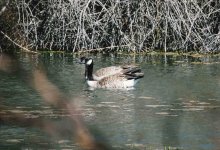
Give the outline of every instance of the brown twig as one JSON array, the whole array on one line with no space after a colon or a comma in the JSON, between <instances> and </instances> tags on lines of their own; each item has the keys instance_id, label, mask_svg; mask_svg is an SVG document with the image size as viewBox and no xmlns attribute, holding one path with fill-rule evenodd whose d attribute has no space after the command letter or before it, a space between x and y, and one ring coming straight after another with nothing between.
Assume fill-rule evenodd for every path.
<instances>
[{"instance_id":1,"label":"brown twig","mask_svg":"<svg viewBox=\"0 0 220 150\"><path fill-rule=\"evenodd\" d=\"M36 54L38 54L38 52L34 51L32 51L24 47L17 43L13 40L6 34L2 31L0 31L0 33L2 33L7 39L20 48L25 52Z\"/></svg>"}]
</instances>

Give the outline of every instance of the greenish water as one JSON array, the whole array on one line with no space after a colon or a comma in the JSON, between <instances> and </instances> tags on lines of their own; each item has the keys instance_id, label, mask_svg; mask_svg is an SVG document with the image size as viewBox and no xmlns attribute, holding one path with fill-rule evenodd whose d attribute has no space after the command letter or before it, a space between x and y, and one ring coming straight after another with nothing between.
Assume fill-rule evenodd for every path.
<instances>
[{"instance_id":1,"label":"greenish water","mask_svg":"<svg viewBox=\"0 0 220 150\"><path fill-rule=\"evenodd\" d=\"M100 141L106 141L116 149L164 149L168 147L182 149L214 150L220 148L220 120L219 116L220 110L220 58L216 57L205 57L197 58L182 56L130 56L105 56L101 55L93 56L95 63L94 69L111 65L117 65L131 63L135 63L139 64L146 76L131 90L114 90L98 89L92 90L85 85L84 74L84 66L75 63L75 58L69 55L64 56L63 54L51 55L48 54L36 56L23 55L18 55L21 66L29 73L35 66L42 65L49 79L53 83L74 102L81 107L83 116L87 125ZM7 109L16 112L21 112L29 116L35 116L40 117L58 122L65 128L65 123L66 115L63 115L59 109L46 105L39 95L28 83L23 81L30 77L30 74L8 74L4 72L0 72L0 95L1 105L7 106ZM10 124L0 123L0 149L79 149L76 143L71 140L71 135L67 135L62 137L53 137L37 128L32 128L19 126L15 123ZM1 109L1 114L5 111ZM106 137L104 140L101 136Z\"/></svg>"}]
</instances>

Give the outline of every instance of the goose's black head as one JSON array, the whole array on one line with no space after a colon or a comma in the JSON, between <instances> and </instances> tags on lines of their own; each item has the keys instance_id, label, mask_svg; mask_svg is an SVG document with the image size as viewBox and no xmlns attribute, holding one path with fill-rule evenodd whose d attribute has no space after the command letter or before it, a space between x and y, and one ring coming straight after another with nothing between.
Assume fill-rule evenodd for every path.
<instances>
[{"instance_id":1,"label":"goose's black head","mask_svg":"<svg viewBox=\"0 0 220 150\"><path fill-rule=\"evenodd\" d=\"M86 58L85 61L85 78L88 80L93 80L93 75L92 77L93 71L93 59L91 58Z\"/></svg>"}]
</instances>

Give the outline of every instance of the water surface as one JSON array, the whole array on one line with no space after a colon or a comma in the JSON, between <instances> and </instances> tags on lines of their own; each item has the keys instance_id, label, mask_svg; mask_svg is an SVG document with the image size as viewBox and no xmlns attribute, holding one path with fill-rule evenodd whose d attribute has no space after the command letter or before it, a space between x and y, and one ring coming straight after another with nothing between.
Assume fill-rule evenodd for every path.
<instances>
[{"instance_id":1,"label":"water surface","mask_svg":"<svg viewBox=\"0 0 220 150\"><path fill-rule=\"evenodd\" d=\"M139 64L146 76L131 90L121 90L91 89L85 84L84 73L84 66L75 62L75 56L60 54L48 54L33 56L21 54L17 56L21 65L29 74L19 75L0 72L0 92L1 104L11 110L24 113L30 116L39 116L44 118L61 122L65 119L66 115L61 113L59 109L46 105L38 93L25 80L31 75L31 71L37 66L43 66L45 72L52 83L53 83L74 102L82 109L83 116L86 123L99 137L101 141L106 141L116 149L164 149L168 147L175 149L219 149L220 145L220 121L219 117L220 109L220 59L216 57L164 56L165 55L129 56L122 55L114 56L109 56L99 55L93 56L95 63L94 69L108 66L132 63ZM69 136L59 137L52 137L37 128L22 127L15 124L4 124L0 126L0 149L8 148L9 149L49 149L53 148L58 149L79 149L76 143L72 142Z\"/></svg>"}]
</instances>

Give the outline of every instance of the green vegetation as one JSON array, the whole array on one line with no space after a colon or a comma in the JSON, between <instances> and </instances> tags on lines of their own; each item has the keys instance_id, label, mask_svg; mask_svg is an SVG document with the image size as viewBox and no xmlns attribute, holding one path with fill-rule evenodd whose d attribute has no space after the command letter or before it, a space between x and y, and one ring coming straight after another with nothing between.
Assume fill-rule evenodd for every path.
<instances>
[{"instance_id":1,"label":"green vegetation","mask_svg":"<svg viewBox=\"0 0 220 150\"><path fill-rule=\"evenodd\" d=\"M13 43L23 49L35 51L44 50L54 50L72 52L80 52L106 51L110 52L117 51L139 52L144 51L148 51L157 49L165 52L172 51L187 52L191 51L196 52L218 52L220 48L219 40L220 40L219 32L220 14L220 2L217 0L204 0L178 1L169 0L163 1L129 0L125 1L119 0L83 0L79 1L67 0L18 0L14 1L4 0L0 2L0 41L1 39L0 48L3 50L7 49Z\"/></svg>"}]
</instances>

